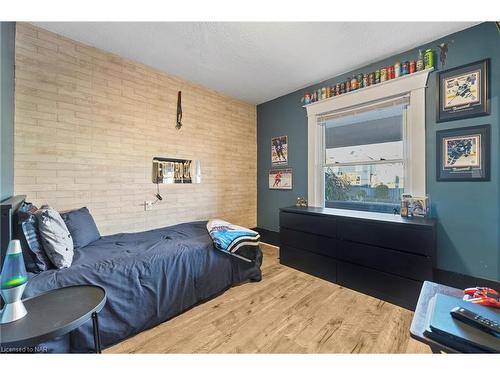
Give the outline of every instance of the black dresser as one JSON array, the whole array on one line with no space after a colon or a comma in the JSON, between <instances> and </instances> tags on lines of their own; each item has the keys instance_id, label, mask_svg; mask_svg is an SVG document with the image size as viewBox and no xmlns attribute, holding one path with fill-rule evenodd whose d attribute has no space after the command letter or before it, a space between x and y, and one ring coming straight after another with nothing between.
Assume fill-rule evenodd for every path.
<instances>
[{"instance_id":1,"label":"black dresser","mask_svg":"<svg viewBox=\"0 0 500 375\"><path fill-rule=\"evenodd\" d=\"M373 296L409 309L414 310L424 280L433 280L433 269L435 265L435 247L436 229L435 220L420 218L403 218L397 215L347 210L311 207L305 208L290 207L280 209L280 263L335 283Z\"/></svg>"}]
</instances>

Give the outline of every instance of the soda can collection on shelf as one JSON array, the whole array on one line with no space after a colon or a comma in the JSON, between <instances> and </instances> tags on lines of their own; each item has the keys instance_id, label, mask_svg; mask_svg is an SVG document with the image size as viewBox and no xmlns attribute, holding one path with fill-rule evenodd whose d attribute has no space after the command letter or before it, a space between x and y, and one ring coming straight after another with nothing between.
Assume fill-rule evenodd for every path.
<instances>
[{"instance_id":1,"label":"soda can collection on shelf","mask_svg":"<svg viewBox=\"0 0 500 375\"><path fill-rule=\"evenodd\" d=\"M344 81L336 84L332 86L328 86L320 88L311 92L306 92L301 101L307 105L315 102L370 86L396 78L434 67L434 53L432 49L427 49L423 54L420 49L417 60L405 61L401 63L397 62L393 65L381 68L369 73L359 73L348 78Z\"/></svg>"}]
</instances>

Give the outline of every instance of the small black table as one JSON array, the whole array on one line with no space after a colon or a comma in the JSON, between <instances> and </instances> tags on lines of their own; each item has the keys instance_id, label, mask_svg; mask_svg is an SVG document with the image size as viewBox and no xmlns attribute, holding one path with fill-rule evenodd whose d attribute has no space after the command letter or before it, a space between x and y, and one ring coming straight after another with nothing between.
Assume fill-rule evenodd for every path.
<instances>
[{"instance_id":1,"label":"small black table","mask_svg":"<svg viewBox=\"0 0 500 375\"><path fill-rule=\"evenodd\" d=\"M426 325L429 301L438 293L455 297L462 298L463 294L462 290L428 281L425 281L422 287L410 328L410 336L415 339L429 346L434 354L443 352L448 353L459 353L456 349L450 347L442 344L429 338L424 335L426 329Z\"/></svg>"},{"instance_id":2,"label":"small black table","mask_svg":"<svg viewBox=\"0 0 500 375\"><path fill-rule=\"evenodd\" d=\"M101 311L106 301L106 293L104 289L98 286L88 285L80 285L55 289L33 297L23 300L28 313L25 317L13 322L0 325L0 347L30 347L66 334L72 331L92 319L95 350L96 353L101 353L101 345L97 313Z\"/></svg>"}]
</instances>

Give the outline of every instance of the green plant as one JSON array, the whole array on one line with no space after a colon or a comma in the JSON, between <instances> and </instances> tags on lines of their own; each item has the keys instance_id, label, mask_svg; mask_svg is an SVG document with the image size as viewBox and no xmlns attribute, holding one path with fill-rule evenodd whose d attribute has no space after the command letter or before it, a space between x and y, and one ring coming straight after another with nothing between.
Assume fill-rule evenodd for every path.
<instances>
[{"instance_id":1,"label":"green plant","mask_svg":"<svg viewBox=\"0 0 500 375\"><path fill-rule=\"evenodd\" d=\"M347 200L347 193L350 189L351 186L349 180L342 176L338 176L333 172L331 168L328 168L325 173L325 198L327 201L342 200Z\"/></svg>"}]
</instances>

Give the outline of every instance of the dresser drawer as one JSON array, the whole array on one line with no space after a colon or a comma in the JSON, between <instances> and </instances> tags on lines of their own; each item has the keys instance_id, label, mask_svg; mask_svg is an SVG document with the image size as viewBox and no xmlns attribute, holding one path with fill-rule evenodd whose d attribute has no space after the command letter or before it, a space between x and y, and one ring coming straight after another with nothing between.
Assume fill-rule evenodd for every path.
<instances>
[{"instance_id":1,"label":"dresser drawer","mask_svg":"<svg viewBox=\"0 0 500 375\"><path fill-rule=\"evenodd\" d=\"M324 236L302 232L284 228L280 232L280 244L287 245L304 250L305 250L330 257L336 257L340 241L336 239Z\"/></svg>"},{"instance_id":2,"label":"dresser drawer","mask_svg":"<svg viewBox=\"0 0 500 375\"><path fill-rule=\"evenodd\" d=\"M420 281L428 280L432 280L432 264L431 259L425 256L407 253L374 246L346 241L342 241L337 252L337 257L342 260L390 273Z\"/></svg>"},{"instance_id":3,"label":"dresser drawer","mask_svg":"<svg viewBox=\"0 0 500 375\"><path fill-rule=\"evenodd\" d=\"M280 212L280 228L284 228L321 235L333 238L337 237L337 219L329 217L292 213L284 212Z\"/></svg>"},{"instance_id":4,"label":"dresser drawer","mask_svg":"<svg viewBox=\"0 0 500 375\"><path fill-rule=\"evenodd\" d=\"M360 243L408 252L428 256L432 256L434 245L433 231L419 228L413 228L409 225L399 225L379 223L372 223L364 221L350 220L342 220L339 225L339 234L342 239Z\"/></svg>"},{"instance_id":5,"label":"dresser drawer","mask_svg":"<svg viewBox=\"0 0 500 375\"><path fill-rule=\"evenodd\" d=\"M280 263L287 266L294 268L301 271L329 281L336 282L336 272L337 274L336 266L337 262L334 259L310 252L302 250L286 245L282 244L280 248Z\"/></svg>"},{"instance_id":6,"label":"dresser drawer","mask_svg":"<svg viewBox=\"0 0 500 375\"><path fill-rule=\"evenodd\" d=\"M340 261L338 261L337 272L337 282L341 285L406 308L414 311L423 283L422 282L411 280L369 268Z\"/></svg>"}]
</instances>

